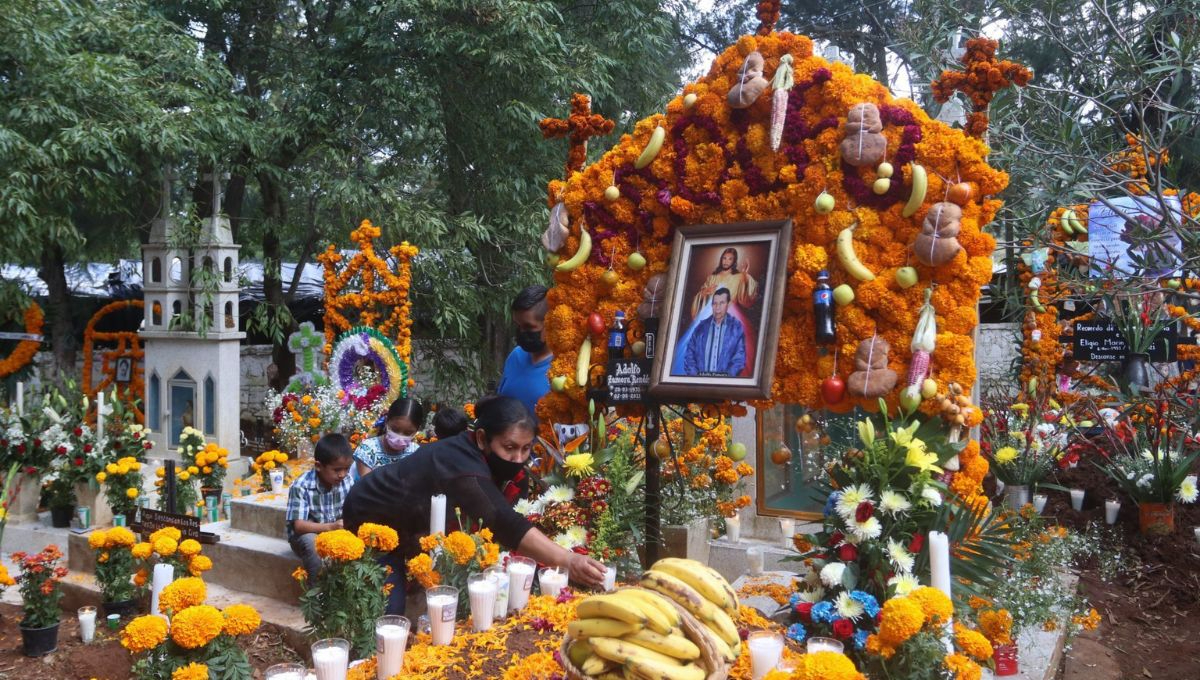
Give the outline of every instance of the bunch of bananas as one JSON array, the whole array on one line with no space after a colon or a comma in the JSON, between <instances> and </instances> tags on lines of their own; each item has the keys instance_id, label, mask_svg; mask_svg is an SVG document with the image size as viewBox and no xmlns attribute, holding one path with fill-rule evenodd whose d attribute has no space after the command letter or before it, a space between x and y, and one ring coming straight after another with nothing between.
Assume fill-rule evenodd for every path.
<instances>
[{"instance_id":1,"label":"bunch of bananas","mask_svg":"<svg viewBox=\"0 0 1200 680\"><path fill-rule=\"evenodd\" d=\"M735 622L738 610L738 600L730 584L716 571L697 561L677 558L665 558L657 562L642 576L641 585L672 600L697 619L705 633L709 635L713 646L721 655L726 663L732 664L741 653L741 639Z\"/></svg>"}]
</instances>

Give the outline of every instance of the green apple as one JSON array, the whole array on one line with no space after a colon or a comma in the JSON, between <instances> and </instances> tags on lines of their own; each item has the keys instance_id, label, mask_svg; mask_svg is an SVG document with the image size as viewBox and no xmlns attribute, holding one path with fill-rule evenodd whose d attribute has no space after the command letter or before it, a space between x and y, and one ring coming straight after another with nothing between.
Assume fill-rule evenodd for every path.
<instances>
[{"instance_id":1,"label":"green apple","mask_svg":"<svg viewBox=\"0 0 1200 680\"><path fill-rule=\"evenodd\" d=\"M620 192L618 188L614 185L610 185L605 189L604 193L604 197L607 201L612 202L617 200L620 196Z\"/></svg>"},{"instance_id":2,"label":"green apple","mask_svg":"<svg viewBox=\"0 0 1200 680\"><path fill-rule=\"evenodd\" d=\"M920 391L921 397L924 399L933 399L936 395L938 386L936 381L930 378L926 378L922 383Z\"/></svg>"},{"instance_id":3,"label":"green apple","mask_svg":"<svg viewBox=\"0 0 1200 680\"><path fill-rule=\"evenodd\" d=\"M872 189L875 194L880 195L886 194L890 190L891 180L886 177L879 177L873 184Z\"/></svg>"},{"instance_id":4,"label":"green apple","mask_svg":"<svg viewBox=\"0 0 1200 680\"><path fill-rule=\"evenodd\" d=\"M840 306L846 306L853 302L855 298L854 290L848 284L840 284L833 291L833 297L836 303Z\"/></svg>"},{"instance_id":5,"label":"green apple","mask_svg":"<svg viewBox=\"0 0 1200 680\"><path fill-rule=\"evenodd\" d=\"M822 191L814 201L814 209L818 214L825 215L832 212L836 204L834 197L826 191Z\"/></svg>"},{"instance_id":6,"label":"green apple","mask_svg":"<svg viewBox=\"0 0 1200 680\"><path fill-rule=\"evenodd\" d=\"M545 257L545 262L548 267L552 268L556 267L560 260L560 257L556 254L551 253Z\"/></svg>"},{"instance_id":7,"label":"green apple","mask_svg":"<svg viewBox=\"0 0 1200 680\"><path fill-rule=\"evenodd\" d=\"M728 453L728 457L735 462L739 462L745 459L747 452L746 446L740 442L734 442L729 448Z\"/></svg>"},{"instance_id":8,"label":"green apple","mask_svg":"<svg viewBox=\"0 0 1200 680\"><path fill-rule=\"evenodd\" d=\"M922 396L919 388L907 387L902 390L900 395L899 402L903 410L910 413L914 412L918 409L922 402Z\"/></svg>"},{"instance_id":9,"label":"green apple","mask_svg":"<svg viewBox=\"0 0 1200 680\"><path fill-rule=\"evenodd\" d=\"M646 266L646 258L639 252L635 251L628 256L626 265L633 271L639 271Z\"/></svg>"},{"instance_id":10,"label":"green apple","mask_svg":"<svg viewBox=\"0 0 1200 680\"><path fill-rule=\"evenodd\" d=\"M563 392L566 389L567 377L560 375L551 379L551 388L554 392L559 393Z\"/></svg>"},{"instance_id":11,"label":"green apple","mask_svg":"<svg viewBox=\"0 0 1200 680\"><path fill-rule=\"evenodd\" d=\"M877 168L877 175L881 178L891 178L894 173L893 165L887 162L881 162Z\"/></svg>"},{"instance_id":12,"label":"green apple","mask_svg":"<svg viewBox=\"0 0 1200 680\"><path fill-rule=\"evenodd\" d=\"M907 265L896 270L895 277L896 282L904 289L910 288L918 282L919 276L917 270L913 267Z\"/></svg>"},{"instance_id":13,"label":"green apple","mask_svg":"<svg viewBox=\"0 0 1200 680\"><path fill-rule=\"evenodd\" d=\"M1177 290L1181 288L1182 284L1181 280L1177 278L1172 278L1165 283L1167 287L1173 290Z\"/></svg>"},{"instance_id":14,"label":"green apple","mask_svg":"<svg viewBox=\"0 0 1200 680\"><path fill-rule=\"evenodd\" d=\"M631 343L630 348L634 356L639 357L644 356L646 348L645 342L639 340Z\"/></svg>"}]
</instances>

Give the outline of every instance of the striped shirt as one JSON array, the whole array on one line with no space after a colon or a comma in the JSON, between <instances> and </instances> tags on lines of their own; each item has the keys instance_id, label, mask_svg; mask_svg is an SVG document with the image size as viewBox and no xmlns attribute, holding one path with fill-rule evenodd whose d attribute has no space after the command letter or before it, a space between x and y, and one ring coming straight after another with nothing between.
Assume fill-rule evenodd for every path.
<instances>
[{"instance_id":1,"label":"striped shirt","mask_svg":"<svg viewBox=\"0 0 1200 680\"><path fill-rule=\"evenodd\" d=\"M331 488L324 487L314 469L304 473L290 486L286 514L286 527L289 540L295 539L294 521L303 520L318 523L328 523L336 521L341 518L344 501L354 481L349 474L340 484Z\"/></svg>"}]
</instances>

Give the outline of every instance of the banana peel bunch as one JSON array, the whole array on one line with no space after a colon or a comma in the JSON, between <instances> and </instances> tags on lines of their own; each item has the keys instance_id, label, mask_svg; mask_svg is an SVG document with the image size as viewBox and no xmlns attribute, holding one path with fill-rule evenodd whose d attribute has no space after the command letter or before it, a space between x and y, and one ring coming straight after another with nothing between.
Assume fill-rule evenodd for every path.
<instances>
[{"instance_id":1,"label":"banana peel bunch","mask_svg":"<svg viewBox=\"0 0 1200 680\"><path fill-rule=\"evenodd\" d=\"M734 591L719 573L696 561L668 558L658 562L642 576L641 585L586 598L577 605L578 620L570 622L562 653L584 678L643 680L702 680L725 677L729 666L740 653L740 637L734 621L738 604Z\"/></svg>"}]
</instances>

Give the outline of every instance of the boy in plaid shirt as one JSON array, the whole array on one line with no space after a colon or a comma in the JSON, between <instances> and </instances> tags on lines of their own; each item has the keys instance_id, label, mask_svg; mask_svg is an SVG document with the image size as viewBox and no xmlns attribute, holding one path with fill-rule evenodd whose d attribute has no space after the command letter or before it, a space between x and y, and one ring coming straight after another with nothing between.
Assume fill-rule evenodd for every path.
<instances>
[{"instance_id":1,"label":"boy in plaid shirt","mask_svg":"<svg viewBox=\"0 0 1200 680\"><path fill-rule=\"evenodd\" d=\"M346 437L332 432L323 436L315 446L314 467L299 477L290 487L286 514L287 536L291 548L302 561L303 567L310 577L315 577L322 569L322 561L315 551L316 534L342 528L342 506L354 480L349 473L354 461L352 447Z\"/></svg>"}]
</instances>

